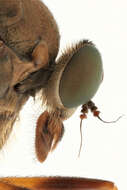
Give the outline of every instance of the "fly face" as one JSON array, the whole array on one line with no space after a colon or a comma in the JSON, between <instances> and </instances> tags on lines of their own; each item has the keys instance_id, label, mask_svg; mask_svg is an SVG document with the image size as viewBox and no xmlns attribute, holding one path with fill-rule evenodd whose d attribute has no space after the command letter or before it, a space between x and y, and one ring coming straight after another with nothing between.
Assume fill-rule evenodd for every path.
<instances>
[{"instance_id":1,"label":"fly face","mask_svg":"<svg viewBox=\"0 0 127 190\"><path fill-rule=\"evenodd\" d=\"M37 124L36 135L36 139L35 143L37 156L40 162L45 160L49 152L53 150L57 145L61 138L63 134L63 121L71 116L75 111L77 107L90 101L97 91L102 81L103 71L101 55L93 43L85 40L78 43L70 49L66 50L64 54L59 58L57 62L54 70L44 89L42 91L43 99L43 103L47 105L47 109L39 118Z\"/></svg>"}]
</instances>

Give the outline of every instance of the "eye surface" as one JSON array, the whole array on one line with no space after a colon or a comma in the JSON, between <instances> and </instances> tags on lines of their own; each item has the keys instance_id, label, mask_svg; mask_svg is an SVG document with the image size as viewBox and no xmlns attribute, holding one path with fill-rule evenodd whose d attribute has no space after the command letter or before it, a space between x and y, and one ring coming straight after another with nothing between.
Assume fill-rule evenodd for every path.
<instances>
[{"instance_id":1,"label":"eye surface","mask_svg":"<svg viewBox=\"0 0 127 190\"><path fill-rule=\"evenodd\" d=\"M93 45L85 45L85 46L79 49L72 57L67 65L64 70L60 81L59 90L60 99L65 107L70 108L76 107L87 102L94 96L97 91L102 80L103 73L103 69L101 56L99 52L95 46Z\"/></svg>"}]
</instances>

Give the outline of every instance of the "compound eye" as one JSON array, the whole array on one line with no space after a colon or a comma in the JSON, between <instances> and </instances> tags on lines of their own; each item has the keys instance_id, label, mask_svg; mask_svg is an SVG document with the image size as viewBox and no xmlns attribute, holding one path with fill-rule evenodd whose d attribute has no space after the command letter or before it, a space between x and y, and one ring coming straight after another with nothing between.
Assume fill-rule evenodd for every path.
<instances>
[{"instance_id":1,"label":"compound eye","mask_svg":"<svg viewBox=\"0 0 127 190\"><path fill-rule=\"evenodd\" d=\"M22 1L18 0L1 0L0 3L0 25L5 26L9 26L14 24L20 21L23 15L23 12Z\"/></svg>"},{"instance_id":2,"label":"compound eye","mask_svg":"<svg viewBox=\"0 0 127 190\"><path fill-rule=\"evenodd\" d=\"M65 107L70 108L77 107L82 104L87 103L94 96L97 91L102 80L103 74L103 69L101 56L99 52L95 46L90 44L88 44L78 50L71 58L64 70L60 81L59 90L59 95L62 102Z\"/></svg>"}]
</instances>

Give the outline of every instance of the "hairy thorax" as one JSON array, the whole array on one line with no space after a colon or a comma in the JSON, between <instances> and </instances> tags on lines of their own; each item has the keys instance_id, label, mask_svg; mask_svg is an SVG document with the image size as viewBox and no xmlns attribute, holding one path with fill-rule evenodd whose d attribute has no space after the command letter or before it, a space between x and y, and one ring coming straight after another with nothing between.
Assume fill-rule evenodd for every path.
<instances>
[{"instance_id":1,"label":"hairy thorax","mask_svg":"<svg viewBox=\"0 0 127 190\"><path fill-rule=\"evenodd\" d=\"M45 5L39 0L0 0L0 149L3 146L8 138L14 122L24 104L30 96L29 88L35 94L38 88L43 87L50 76L51 73L49 68L54 61L57 55L59 47L59 34L57 25L51 13ZM25 79L33 84L25 86L25 92L19 93L17 91L18 85L22 83Z\"/></svg>"},{"instance_id":2,"label":"hairy thorax","mask_svg":"<svg viewBox=\"0 0 127 190\"><path fill-rule=\"evenodd\" d=\"M41 40L46 42L48 46L49 53L49 57L51 58L55 58L58 52L59 44L59 34L57 25L52 15L48 9L41 1L37 0L6 0L0 0L0 37L5 43L7 45L19 56L23 58L30 58L32 52L34 48Z\"/></svg>"}]
</instances>

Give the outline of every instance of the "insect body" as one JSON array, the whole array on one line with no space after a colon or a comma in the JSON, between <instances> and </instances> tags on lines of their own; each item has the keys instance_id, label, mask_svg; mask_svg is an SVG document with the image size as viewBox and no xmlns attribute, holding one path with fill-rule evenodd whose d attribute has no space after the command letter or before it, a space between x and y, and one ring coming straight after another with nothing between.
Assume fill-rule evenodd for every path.
<instances>
[{"instance_id":1,"label":"insect body","mask_svg":"<svg viewBox=\"0 0 127 190\"><path fill-rule=\"evenodd\" d=\"M0 149L4 145L11 131L13 125L23 104L26 102L30 95L35 96L36 92L41 89L43 98L43 104L47 104L47 111L41 115L37 123L36 146L36 150L39 161L44 161L48 153L52 149L54 149L61 138L63 133L63 126L62 121L70 117L74 112L78 106L89 101L95 94L102 80L103 70L101 57L99 52L93 43L87 40L83 40L65 51L57 61L55 59L57 55L59 47L59 34L57 25L53 17L46 6L40 0L0 0L0 41L1 39L0 48L1 61L0 68L1 72L0 81L0 114L1 118L0 123L1 127L0 140ZM39 138L43 135L43 139ZM43 117L45 118L43 122Z\"/></svg>"},{"instance_id":2,"label":"insect body","mask_svg":"<svg viewBox=\"0 0 127 190\"><path fill-rule=\"evenodd\" d=\"M26 102L30 96L35 96L37 91L41 91L43 104L47 107L45 111L40 116L37 121L35 147L38 160L42 162L45 160L49 152L55 148L62 137L64 130L63 121L68 118L74 113L78 106L84 104L88 106L91 99L95 94L101 84L103 76L103 69L101 56L98 50L93 43L87 40L82 40L68 49L56 60L59 48L59 43L60 39L57 25L52 15L46 6L39 0L0 0L0 150L6 142L12 129L14 123L22 107ZM92 189L99 190L99 189L116 190L116 188L113 183L90 179L62 178L57 177L55 178L0 178L0 190L7 189L5 190L36 189L72 189L74 188L88 190ZM85 114L85 111L83 107L83 118Z\"/></svg>"}]
</instances>

